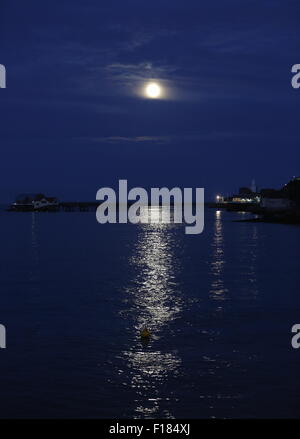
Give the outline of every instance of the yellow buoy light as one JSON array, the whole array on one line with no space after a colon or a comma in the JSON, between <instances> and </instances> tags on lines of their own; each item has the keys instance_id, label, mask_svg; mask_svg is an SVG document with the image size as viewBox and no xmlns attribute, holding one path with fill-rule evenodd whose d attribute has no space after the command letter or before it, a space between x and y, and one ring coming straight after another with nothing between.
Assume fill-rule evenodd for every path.
<instances>
[{"instance_id":1,"label":"yellow buoy light","mask_svg":"<svg viewBox=\"0 0 300 439\"><path fill-rule=\"evenodd\" d=\"M141 332L140 335L142 339L149 339L151 336L151 334L149 330L145 327Z\"/></svg>"}]
</instances>

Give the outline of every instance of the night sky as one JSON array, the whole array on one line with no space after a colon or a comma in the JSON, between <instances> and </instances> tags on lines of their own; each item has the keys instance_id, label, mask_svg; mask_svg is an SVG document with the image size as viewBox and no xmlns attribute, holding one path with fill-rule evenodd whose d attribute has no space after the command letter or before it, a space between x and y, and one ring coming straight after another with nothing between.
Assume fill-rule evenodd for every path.
<instances>
[{"instance_id":1,"label":"night sky","mask_svg":"<svg viewBox=\"0 0 300 439\"><path fill-rule=\"evenodd\" d=\"M129 0L58 0L50 2L2 0L0 7L0 62L7 68L7 89L0 89L0 143L1 147L0 202L11 202L19 192L42 192L67 200L95 200L96 191L103 186L115 187L119 179L128 179L129 187L205 187L207 200L218 193L227 194L250 184L254 176L259 187L279 187L300 172L299 123L300 91L291 87L292 65L300 62L300 0L161 0L157 1ZM139 89L150 79L158 82L168 93L165 99L147 99L139 94Z\"/></svg>"}]
</instances>

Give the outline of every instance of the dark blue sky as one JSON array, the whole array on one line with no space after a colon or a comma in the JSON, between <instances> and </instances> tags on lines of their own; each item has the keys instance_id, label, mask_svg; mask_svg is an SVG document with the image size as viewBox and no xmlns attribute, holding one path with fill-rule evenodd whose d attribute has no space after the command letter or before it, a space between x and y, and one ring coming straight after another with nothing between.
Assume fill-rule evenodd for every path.
<instances>
[{"instance_id":1,"label":"dark blue sky","mask_svg":"<svg viewBox=\"0 0 300 439\"><path fill-rule=\"evenodd\" d=\"M0 89L0 112L1 169L0 201L10 201L20 192L43 192L65 199L95 199L96 191L102 186L115 186L119 179L127 178L130 186L206 187L207 199L218 193L229 193L249 183L254 176L260 187L281 186L294 175L300 174L299 123L300 91L291 87L291 66L300 62L300 0L161 0L157 1L127 0L98 1L94 0L55 0L51 2L2 0L0 8L0 63L7 67L7 89ZM155 79L169 90L169 99L159 100L142 99L136 92L149 79Z\"/></svg>"}]
</instances>

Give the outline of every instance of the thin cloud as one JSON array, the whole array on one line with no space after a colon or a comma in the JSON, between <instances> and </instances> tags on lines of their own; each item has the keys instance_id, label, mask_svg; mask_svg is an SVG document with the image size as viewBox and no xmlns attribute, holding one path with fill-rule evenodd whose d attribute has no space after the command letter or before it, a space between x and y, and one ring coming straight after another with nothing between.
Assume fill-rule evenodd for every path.
<instances>
[{"instance_id":1,"label":"thin cloud","mask_svg":"<svg viewBox=\"0 0 300 439\"><path fill-rule=\"evenodd\" d=\"M171 137L167 136L134 136L130 137L124 136L109 136L107 137L98 137L88 138L88 140L97 143L107 143L114 144L119 143L117 144L124 143L154 143L161 144L168 143L171 141Z\"/></svg>"}]
</instances>

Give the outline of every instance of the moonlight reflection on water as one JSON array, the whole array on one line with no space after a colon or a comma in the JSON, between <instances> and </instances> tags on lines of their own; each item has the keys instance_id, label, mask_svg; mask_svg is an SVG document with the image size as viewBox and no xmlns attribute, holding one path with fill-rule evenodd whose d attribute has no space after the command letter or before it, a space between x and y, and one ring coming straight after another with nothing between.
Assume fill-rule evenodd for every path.
<instances>
[{"instance_id":1,"label":"moonlight reflection on water","mask_svg":"<svg viewBox=\"0 0 300 439\"><path fill-rule=\"evenodd\" d=\"M178 245L178 236L175 242L171 229L177 225L158 223L150 224L140 224L140 230L130 263L133 267L136 275L126 293L126 300L130 304L126 315L131 322L130 328L132 341L132 347L123 353L130 373L129 379L131 388L136 390L136 417L151 417L159 412L162 399L169 399L161 396L161 389L165 381L172 377L177 376L180 372L181 360L176 351L160 350L162 338L167 337L171 330L171 324L173 320L179 317L182 307L180 295L180 288L176 280L175 273L180 267L179 261L175 254L175 249ZM150 342L146 344L139 341L139 333L144 326L149 328L152 334ZM154 219L165 214L164 210L158 207L145 208L143 214L150 215ZM166 417L172 417L171 413L164 412Z\"/></svg>"}]
</instances>

